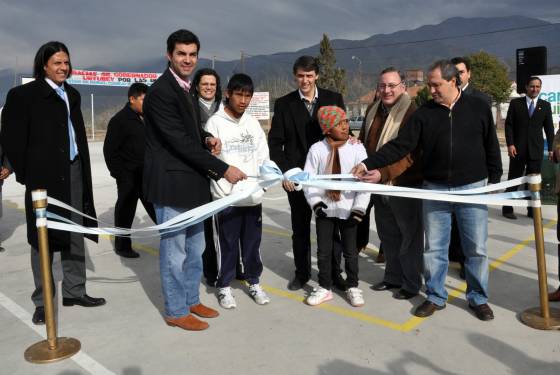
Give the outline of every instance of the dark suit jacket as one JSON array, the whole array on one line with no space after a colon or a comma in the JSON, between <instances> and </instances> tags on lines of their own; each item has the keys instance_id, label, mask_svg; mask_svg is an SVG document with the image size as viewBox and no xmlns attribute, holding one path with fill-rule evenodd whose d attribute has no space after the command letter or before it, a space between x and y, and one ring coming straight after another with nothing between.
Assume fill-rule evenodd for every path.
<instances>
[{"instance_id":1,"label":"dark suit jacket","mask_svg":"<svg viewBox=\"0 0 560 375\"><path fill-rule=\"evenodd\" d=\"M473 87L473 86L470 82L469 84L465 90L463 90L463 93L477 97L481 99L485 102L491 107L492 105L492 98L484 92L480 91Z\"/></svg>"},{"instance_id":2,"label":"dark suit jacket","mask_svg":"<svg viewBox=\"0 0 560 375\"><path fill-rule=\"evenodd\" d=\"M323 137L317 118L317 111L321 106L330 105L336 105L345 110L343 99L341 94L331 91L318 88L318 99L311 117L305 105L299 95L299 91L296 90L278 99L275 104L274 109L274 113L268 138L270 157L280 168L284 172L292 168L298 167L303 168L305 164L306 156L309 149L312 144L322 139Z\"/></svg>"},{"instance_id":3,"label":"dark suit jacket","mask_svg":"<svg viewBox=\"0 0 560 375\"><path fill-rule=\"evenodd\" d=\"M528 109L525 97L512 99L510 104L505 122L505 131L506 141L508 146L515 145L517 153L521 159L532 160L542 160L543 156L544 141L542 136L543 128L545 133L549 151L553 150L554 129L553 124L551 107L549 102L539 99L537 100L533 116L529 119Z\"/></svg>"},{"instance_id":4,"label":"dark suit jacket","mask_svg":"<svg viewBox=\"0 0 560 375\"><path fill-rule=\"evenodd\" d=\"M217 180L223 177L229 165L211 155L205 144L205 138L211 135L201 129L191 96L185 94L168 68L162 75L149 89L144 101L143 109L146 128L146 149L144 162L143 190L147 200L155 204L167 206L186 208L194 208L210 201L209 177Z\"/></svg>"},{"instance_id":5,"label":"dark suit jacket","mask_svg":"<svg viewBox=\"0 0 560 375\"><path fill-rule=\"evenodd\" d=\"M118 178L126 174L142 173L145 150L145 127L144 123L138 115L126 103L125 107L112 117L108 125L103 150L105 161L112 177Z\"/></svg>"},{"instance_id":6,"label":"dark suit jacket","mask_svg":"<svg viewBox=\"0 0 560 375\"><path fill-rule=\"evenodd\" d=\"M35 221L30 194L35 189L46 189L49 196L69 204L71 200L68 119L67 107L65 103L43 78L11 89L8 94L2 116L1 140L3 149L11 164L18 182L27 186L25 194L28 242L34 247L38 248ZM77 90L65 83L65 88L70 104L70 116L72 121L82 168L83 204L81 211L90 216L96 217L93 198L90 159L84 124L80 106L81 98ZM68 249L70 239L69 232L49 230L49 244L52 249ZM69 213L52 206L47 210L69 218ZM95 222L85 218L84 223L87 226L96 226ZM87 236L92 239L97 239L97 236Z\"/></svg>"},{"instance_id":7,"label":"dark suit jacket","mask_svg":"<svg viewBox=\"0 0 560 375\"><path fill-rule=\"evenodd\" d=\"M11 172L12 170L12 168L9 162L8 161L7 156L6 158L2 149L1 142L0 144L0 167L8 168ZM2 187L4 180L0 180L0 192L1 194ZM1 215L1 205L2 203L0 201L0 217Z\"/></svg>"}]
</instances>

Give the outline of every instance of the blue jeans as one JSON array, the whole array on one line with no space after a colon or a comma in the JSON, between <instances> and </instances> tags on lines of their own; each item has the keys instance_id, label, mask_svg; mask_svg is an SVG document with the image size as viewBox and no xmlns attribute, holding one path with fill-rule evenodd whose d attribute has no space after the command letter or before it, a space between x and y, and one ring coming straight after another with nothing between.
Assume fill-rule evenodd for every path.
<instances>
[{"instance_id":1,"label":"blue jeans","mask_svg":"<svg viewBox=\"0 0 560 375\"><path fill-rule=\"evenodd\" d=\"M199 303L199 289L202 270L202 254L205 248L204 229L203 223L199 223L178 231L162 234L160 242L160 275L165 304L165 316L176 318L189 314L189 307ZM186 209L159 205L154 205L158 225L186 211Z\"/></svg>"},{"instance_id":2,"label":"blue jeans","mask_svg":"<svg viewBox=\"0 0 560 375\"><path fill-rule=\"evenodd\" d=\"M465 270L467 285L466 297L470 304L479 305L487 302L488 274L487 235L488 211L486 205L471 204L423 200L424 227L426 238L426 243L424 255L424 273L427 290L427 300L442 307L447 300L448 294L445 288L445 281L449 264L448 255L451 227L451 214L456 214L461 243L465 257ZM486 179L471 184L455 187L427 182L423 183L425 189L445 191L460 190L486 186Z\"/></svg>"}]
</instances>

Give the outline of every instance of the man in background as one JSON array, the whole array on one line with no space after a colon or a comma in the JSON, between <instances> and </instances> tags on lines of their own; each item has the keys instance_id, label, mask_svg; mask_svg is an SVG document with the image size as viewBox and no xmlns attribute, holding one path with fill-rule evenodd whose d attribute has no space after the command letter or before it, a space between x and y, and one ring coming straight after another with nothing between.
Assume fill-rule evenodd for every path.
<instances>
[{"instance_id":1,"label":"man in background","mask_svg":"<svg viewBox=\"0 0 560 375\"><path fill-rule=\"evenodd\" d=\"M538 98L542 87L542 82L540 78L535 76L528 79L526 86L526 96L512 99L510 104L505 122L505 136L510 160L509 165L508 180L531 174L540 174L543 157L544 148L543 129L547 140L548 159L552 161L554 131L551 106L549 102ZM509 219L517 219L512 206L503 206L502 215ZM532 208L527 207L527 216L532 218ZM507 192L517 190L517 186L506 189Z\"/></svg>"},{"instance_id":2,"label":"man in background","mask_svg":"<svg viewBox=\"0 0 560 375\"><path fill-rule=\"evenodd\" d=\"M279 167L283 172L296 167L303 169L308 151L311 145L324 138L317 117L317 111L321 106L334 105L345 109L342 94L317 87L316 82L319 77L319 67L315 58L311 56L300 56L293 65L293 73L298 89L278 99L274 107L274 113L268 138L270 157ZM301 189L296 190L296 185L288 180L283 180L283 187L287 194L291 211L292 239L292 245L295 267L295 275L288 285L289 290L300 290L311 277L311 254L310 231L312 212ZM341 250L340 246L336 246L333 258L333 283L337 288L345 290L345 284L341 274L340 264Z\"/></svg>"},{"instance_id":3,"label":"man in background","mask_svg":"<svg viewBox=\"0 0 560 375\"><path fill-rule=\"evenodd\" d=\"M154 224L156 222L155 213L152 205L143 198L141 191L145 148L145 129L142 106L148 87L142 83L133 83L128 90L128 103L115 115L110 119L104 144L103 151L106 164L112 177L116 178L118 199L115 205L114 222L116 227L125 228L131 228L139 198ZM115 251L119 256L127 258L136 258L140 255L132 249L130 237L125 236L115 236Z\"/></svg>"}]
</instances>

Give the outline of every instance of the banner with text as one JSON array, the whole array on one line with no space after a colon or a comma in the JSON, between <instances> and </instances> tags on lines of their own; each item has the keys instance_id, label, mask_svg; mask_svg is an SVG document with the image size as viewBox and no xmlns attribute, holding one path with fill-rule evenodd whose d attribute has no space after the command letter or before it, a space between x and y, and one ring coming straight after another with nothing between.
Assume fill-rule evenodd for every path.
<instances>
[{"instance_id":1,"label":"banner with text","mask_svg":"<svg viewBox=\"0 0 560 375\"><path fill-rule=\"evenodd\" d=\"M269 96L269 92L254 92L250 103L246 111L254 117L259 120L269 120L270 115Z\"/></svg>"},{"instance_id":2,"label":"banner with text","mask_svg":"<svg viewBox=\"0 0 560 375\"><path fill-rule=\"evenodd\" d=\"M560 121L560 75L543 75L538 77L542 79L542 85L541 92L539 98L550 102L552 111L555 129L557 129Z\"/></svg>"},{"instance_id":3,"label":"banner with text","mask_svg":"<svg viewBox=\"0 0 560 375\"><path fill-rule=\"evenodd\" d=\"M148 73L126 72L113 72L91 71L74 69L72 72L72 76L66 81L70 84L77 85L89 85L108 86L127 87L134 83L143 83L147 85L152 85L161 74L162 73Z\"/></svg>"}]
</instances>

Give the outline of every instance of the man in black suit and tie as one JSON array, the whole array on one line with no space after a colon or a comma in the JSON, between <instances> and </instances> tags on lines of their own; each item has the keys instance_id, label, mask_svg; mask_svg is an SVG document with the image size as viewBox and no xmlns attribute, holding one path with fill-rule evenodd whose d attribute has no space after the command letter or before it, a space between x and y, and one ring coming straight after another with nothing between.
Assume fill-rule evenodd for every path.
<instances>
[{"instance_id":1,"label":"man in black suit and tie","mask_svg":"<svg viewBox=\"0 0 560 375\"><path fill-rule=\"evenodd\" d=\"M114 218L115 226L123 228L131 228L134 218L138 201L140 199L150 218L156 223L155 212L152 204L144 199L141 192L145 147L145 127L143 117L143 100L149 87L142 83L133 83L128 90L128 102L109 122L103 148L104 158L111 175L116 179L118 197L115 206ZM115 251L119 256L127 258L136 258L140 255L132 249L130 237L115 236Z\"/></svg>"},{"instance_id":2,"label":"man in black suit and tie","mask_svg":"<svg viewBox=\"0 0 560 375\"><path fill-rule=\"evenodd\" d=\"M510 104L505 122L505 134L510 160L508 176L508 180L520 177L524 174L540 173L543 156L544 141L542 135L543 129L547 140L548 158L552 161L554 132L552 113L550 103L538 98L543 83L539 77L534 76L528 79L526 87L526 96L513 99ZM512 206L503 206L502 211L503 216L509 219L517 219ZM532 209L528 207L528 216L532 218ZM517 187L507 188L507 191L515 191Z\"/></svg>"},{"instance_id":3,"label":"man in black suit and tie","mask_svg":"<svg viewBox=\"0 0 560 375\"><path fill-rule=\"evenodd\" d=\"M311 56L301 56L294 62L293 71L298 89L278 99L274 107L274 113L268 138L270 157L279 167L283 172L296 167L303 169L309 147L324 137L317 120L317 111L321 106L334 105L345 109L342 94L316 87L319 72L319 68L315 58ZM294 278L290 282L288 286L289 290L297 290L302 288L310 278L311 266L310 225L312 213L311 209L308 205L302 190L296 190L296 186L292 182L285 180L282 186L288 194L288 198L291 211L292 243L296 269ZM333 258L333 280L336 286L343 289L344 287L339 264L340 254Z\"/></svg>"},{"instance_id":4,"label":"man in black suit and tie","mask_svg":"<svg viewBox=\"0 0 560 375\"><path fill-rule=\"evenodd\" d=\"M146 148L144 164L143 189L146 199L154 205L158 225L189 210L210 202L209 178L217 180L224 178L232 184L248 177L237 168L228 165L211 154L219 154L222 142L201 128L190 92L191 82L189 78L196 68L200 46L199 38L190 31L182 29L171 34L167 40L167 50L168 68L149 89L144 101L144 113L146 128ZM162 234L160 244L160 274L165 304L165 320L168 325L188 330L205 330L209 323L198 319L194 315L206 318L218 317L218 312L199 303L199 287L202 271L202 253L205 247L203 223L198 223L181 230Z\"/></svg>"},{"instance_id":5,"label":"man in black suit and tie","mask_svg":"<svg viewBox=\"0 0 560 375\"><path fill-rule=\"evenodd\" d=\"M485 102L491 107L492 103L492 98L487 94L477 89L470 83L471 73L471 67L469 59L465 57L456 57L450 60L456 67L458 69L461 82L460 86L463 93L469 95L480 98Z\"/></svg>"},{"instance_id":6,"label":"man in black suit and tie","mask_svg":"<svg viewBox=\"0 0 560 375\"><path fill-rule=\"evenodd\" d=\"M26 185L25 202L28 241L31 246L31 263L35 287L31 298L36 307L32 320L36 324L45 323L43 293L35 215L32 208L31 192L36 189L46 189L49 196L59 200L92 217L96 217L94 206L89 152L80 104L80 93L66 82L72 71L69 52L64 43L53 41L40 47L35 57L33 73L35 81L13 88L8 94L2 116L1 140L3 149L14 170L17 182ZM105 299L87 296L85 287L86 277L84 239L82 234L53 230L49 230L48 240L51 251L60 251L63 271L62 292L64 306L80 305L87 307L105 305ZM53 206L48 210L85 226L96 226L94 221Z\"/></svg>"}]
</instances>

